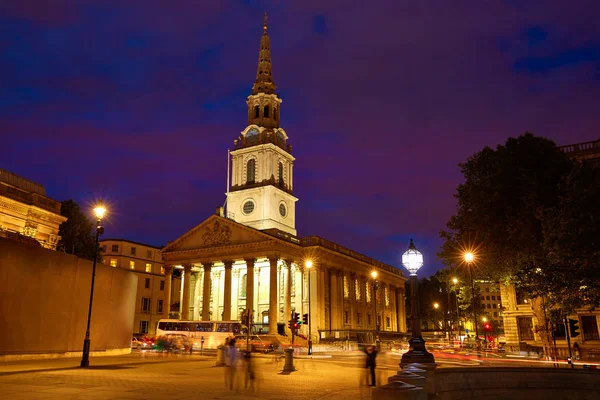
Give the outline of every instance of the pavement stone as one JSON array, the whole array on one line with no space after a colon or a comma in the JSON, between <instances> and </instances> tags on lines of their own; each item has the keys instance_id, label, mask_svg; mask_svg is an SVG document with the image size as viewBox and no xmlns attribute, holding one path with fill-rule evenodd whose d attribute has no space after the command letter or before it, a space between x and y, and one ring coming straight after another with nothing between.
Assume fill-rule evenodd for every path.
<instances>
[{"instance_id":1,"label":"pavement stone","mask_svg":"<svg viewBox=\"0 0 600 400\"><path fill-rule=\"evenodd\" d=\"M0 399L64 399L68 400L89 399L126 399L130 400L147 399L159 400L174 399L188 400L195 399L245 399L278 400L283 398L293 400L327 399L333 400L370 399L371 388L359 385L366 369L358 367L359 363L337 363L328 359L295 359L296 372L282 373L284 362L268 356L254 357L257 373L255 392L243 388L242 372L238 373L238 390L231 391L225 388L225 367L214 367L215 357L140 353L126 356L92 358L90 368L78 368L79 359L55 359L34 361L0 362ZM379 384L386 383L388 376L393 375L394 371L381 369L378 373Z\"/></svg>"}]
</instances>

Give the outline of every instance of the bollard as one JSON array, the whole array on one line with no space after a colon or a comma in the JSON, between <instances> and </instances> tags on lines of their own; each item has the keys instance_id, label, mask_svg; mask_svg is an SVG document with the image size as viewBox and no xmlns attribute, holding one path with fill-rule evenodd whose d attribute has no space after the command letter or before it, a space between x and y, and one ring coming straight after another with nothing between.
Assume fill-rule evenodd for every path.
<instances>
[{"instance_id":1,"label":"bollard","mask_svg":"<svg viewBox=\"0 0 600 400\"><path fill-rule=\"evenodd\" d=\"M225 354L224 349L225 351L225 346L221 345L220 344L217 348L217 360L215 366L219 367L225 365Z\"/></svg>"},{"instance_id":2,"label":"bollard","mask_svg":"<svg viewBox=\"0 0 600 400\"><path fill-rule=\"evenodd\" d=\"M433 398L436 396L435 385L435 370L438 365L434 363L430 364L410 363L412 364L405 365L403 369L406 370L410 368L417 368L426 371L425 382L425 386L424 388L427 394L428 398Z\"/></svg>"},{"instance_id":3,"label":"bollard","mask_svg":"<svg viewBox=\"0 0 600 400\"><path fill-rule=\"evenodd\" d=\"M425 377L416 374L411 372L405 371L398 371L395 375L388 377L388 383L396 382L400 381L418 387L424 388L426 383Z\"/></svg>"},{"instance_id":4,"label":"bollard","mask_svg":"<svg viewBox=\"0 0 600 400\"><path fill-rule=\"evenodd\" d=\"M283 371L289 371L287 372L295 371L294 365L293 362L293 355L294 349L290 348L284 350L285 356L285 362L284 366Z\"/></svg>"},{"instance_id":5,"label":"bollard","mask_svg":"<svg viewBox=\"0 0 600 400\"><path fill-rule=\"evenodd\" d=\"M372 392L372 400L423 400L427 398L425 392L422 388L418 388L413 385L398 381L397 381L374 388Z\"/></svg>"},{"instance_id":6,"label":"bollard","mask_svg":"<svg viewBox=\"0 0 600 400\"><path fill-rule=\"evenodd\" d=\"M427 371L423 369L415 367L415 366L410 365L406 367L405 366L404 371L412 372L411 373L419 375L425 378L427 378Z\"/></svg>"}]
</instances>

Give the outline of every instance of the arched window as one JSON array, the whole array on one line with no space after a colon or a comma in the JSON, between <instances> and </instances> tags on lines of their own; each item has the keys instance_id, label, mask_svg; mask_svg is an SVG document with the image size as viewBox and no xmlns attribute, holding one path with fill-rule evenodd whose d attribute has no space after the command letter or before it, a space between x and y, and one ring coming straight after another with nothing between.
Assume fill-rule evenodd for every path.
<instances>
[{"instance_id":1,"label":"arched window","mask_svg":"<svg viewBox=\"0 0 600 400\"><path fill-rule=\"evenodd\" d=\"M279 184L282 185L284 184L283 167L283 163L281 162L279 162L278 169L278 174Z\"/></svg>"},{"instance_id":2,"label":"arched window","mask_svg":"<svg viewBox=\"0 0 600 400\"><path fill-rule=\"evenodd\" d=\"M264 109L264 117L267 118L269 117L269 106L265 106Z\"/></svg>"},{"instance_id":3,"label":"arched window","mask_svg":"<svg viewBox=\"0 0 600 400\"><path fill-rule=\"evenodd\" d=\"M255 181L256 167L256 163L255 159L249 159L247 163L247 178L246 183L249 184L254 183Z\"/></svg>"},{"instance_id":4,"label":"arched window","mask_svg":"<svg viewBox=\"0 0 600 400\"><path fill-rule=\"evenodd\" d=\"M260 114L259 116L259 106L255 106L254 111L255 109L255 116L253 117L258 118L259 118Z\"/></svg>"},{"instance_id":5,"label":"arched window","mask_svg":"<svg viewBox=\"0 0 600 400\"><path fill-rule=\"evenodd\" d=\"M246 298L247 282L247 276L245 273L241 278L241 284L240 282L241 288L240 298Z\"/></svg>"}]
</instances>

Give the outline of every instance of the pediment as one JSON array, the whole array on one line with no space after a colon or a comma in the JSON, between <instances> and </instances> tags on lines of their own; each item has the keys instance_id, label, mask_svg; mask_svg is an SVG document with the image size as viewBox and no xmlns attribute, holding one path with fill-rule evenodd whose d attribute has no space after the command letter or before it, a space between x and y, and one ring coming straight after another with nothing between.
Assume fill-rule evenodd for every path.
<instances>
[{"instance_id":1,"label":"pediment","mask_svg":"<svg viewBox=\"0 0 600 400\"><path fill-rule=\"evenodd\" d=\"M162 252L171 252L216 247L262 242L273 240L273 238L254 229L225 218L213 215L165 247Z\"/></svg>"}]
</instances>

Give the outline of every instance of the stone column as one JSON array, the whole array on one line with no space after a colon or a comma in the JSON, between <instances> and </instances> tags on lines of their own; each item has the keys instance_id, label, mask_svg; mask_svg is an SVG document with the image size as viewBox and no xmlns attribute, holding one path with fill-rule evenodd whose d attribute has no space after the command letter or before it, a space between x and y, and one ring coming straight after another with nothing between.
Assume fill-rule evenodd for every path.
<instances>
[{"instance_id":1,"label":"stone column","mask_svg":"<svg viewBox=\"0 0 600 400\"><path fill-rule=\"evenodd\" d=\"M201 276L203 275L199 272L194 272L191 274L195 276L194 303L193 301L194 313L191 319L197 320L201 320L201 312L200 314L201 306L201 302L202 296L201 298L202 288L202 281Z\"/></svg>"},{"instance_id":2,"label":"stone column","mask_svg":"<svg viewBox=\"0 0 600 400\"><path fill-rule=\"evenodd\" d=\"M224 302L223 321L231 321L231 313L232 281L232 269L233 261L227 260L228 261L223 261L225 270L224 285L224 297L223 304Z\"/></svg>"},{"instance_id":3,"label":"stone column","mask_svg":"<svg viewBox=\"0 0 600 400\"><path fill-rule=\"evenodd\" d=\"M202 320L206 321L209 320L210 302L211 277L212 263L203 264L204 272L203 292L202 313Z\"/></svg>"},{"instance_id":4,"label":"stone column","mask_svg":"<svg viewBox=\"0 0 600 400\"><path fill-rule=\"evenodd\" d=\"M254 309L254 268L255 258L245 259L247 267L246 276L246 308L252 316L252 322L256 322L256 313Z\"/></svg>"},{"instance_id":5,"label":"stone column","mask_svg":"<svg viewBox=\"0 0 600 400\"><path fill-rule=\"evenodd\" d=\"M169 317L171 301L171 290L172 282L173 266L168 265L170 266L164 265L165 273L165 286L163 304L163 317L165 319Z\"/></svg>"},{"instance_id":6,"label":"stone column","mask_svg":"<svg viewBox=\"0 0 600 400\"><path fill-rule=\"evenodd\" d=\"M182 304L181 317L182 320L189 320L189 306L190 294L191 278L191 274L192 264L183 264L184 271Z\"/></svg>"},{"instance_id":7,"label":"stone column","mask_svg":"<svg viewBox=\"0 0 600 400\"><path fill-rule=\"evenodd\" d=\"M291 295L292 275L292 271L291 266L292 262L288 260L285 260L284 263L285 278L284 291L284 319L283 317L284 323L290 317L291 313ZM286 332L290 332L289 328L286 323Z\"/></svg>"},{"instance_id":8,"label":"stone column","mask_svg":"<svg viewBox=\"0 0 600 400\"><path fill-rule=\"evenodd\" d=\"M338 279L337 270L332 268L329 269L330 279L330 285L329 289L330 299L330 329L333 330L339 329L337 316L339 312L338 293Z\"/></svg>"},{"instance_id":9,"label":"stone column","mask_svg":"<svg viewBox=\"0 0 600 400\"><path fill-rule=\"evenodd\" d=\"M278 257L276 256L274 257L269 257L270 268L269 291L269 334L277 334L277 318L279 313L277 308L278 306L278 284L277 269Z\"/></svg>"}]
</instances>

